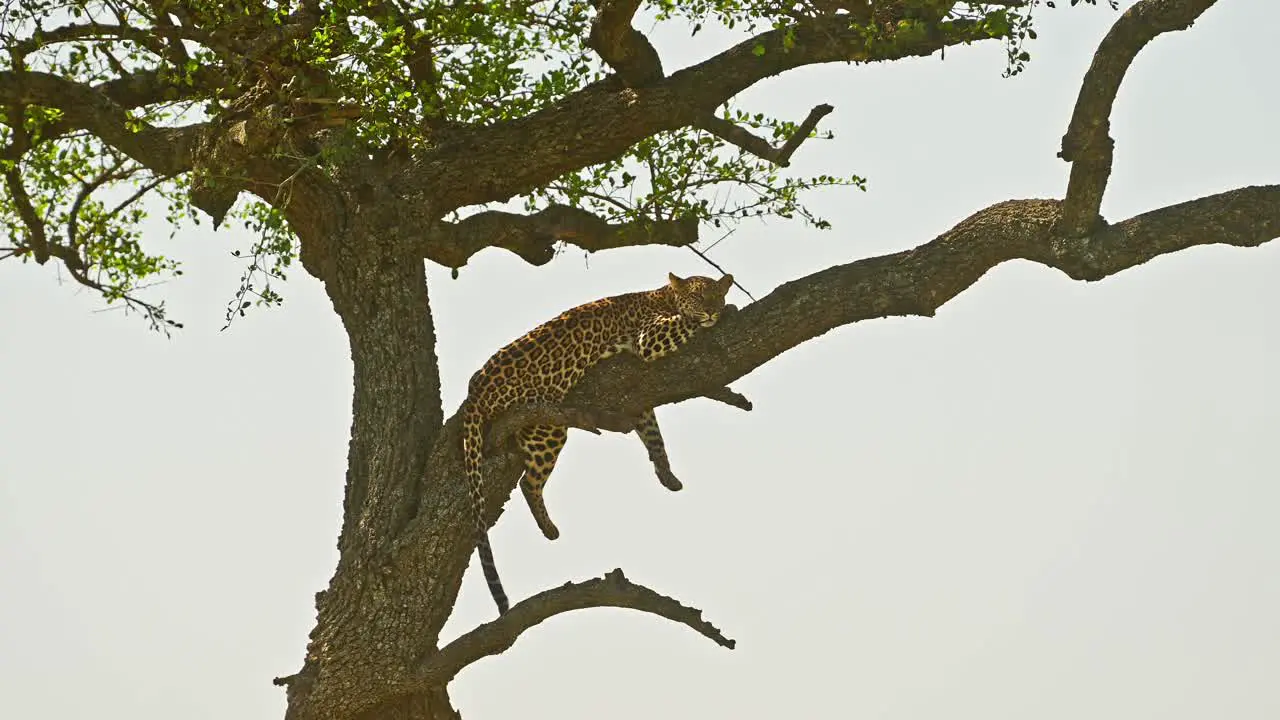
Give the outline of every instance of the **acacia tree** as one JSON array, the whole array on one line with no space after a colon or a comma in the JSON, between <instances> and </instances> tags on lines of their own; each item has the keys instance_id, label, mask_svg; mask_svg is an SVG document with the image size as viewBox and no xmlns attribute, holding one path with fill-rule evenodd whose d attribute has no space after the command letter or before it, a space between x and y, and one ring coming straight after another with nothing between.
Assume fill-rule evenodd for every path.
<instances>
[{"instance_id":1,"label":"acacia tree","mask_svg":"<svg viewBox=\"0 0 1280 720\"><path fill-rule=\"evenodd\" d=\"M790 178L779 170L832 107L819 105L799 124L738 110L733 97L763 79L812 63L890 61L987 39L1008 43L1010 73L1025 63L1037 0L654 1L648 11L698 32L704 24L728 25L746 38L703 62L671 73L633 21L640 0L482 2L403 0L17 0L5 9L0 77L0 163L5 176L0 213L12 231L0 257L61 263L76 281L141 312L159 330L178 325L144 287L151 277L179 271L172 261L145 252L138 226L152 194L167 200L171 222L236 219L259 232L228 320L254 303L279 304L278 280L295 260L323 283L349 339L354 368L354 403L339 561L329 587L316 596L317 620L300 672L283 679L290 718L455 718L446 687L462 667L508 648L522 632L554 614L594 606L630 607L681 622L727 648L734 644L692 609L614 573L545 591L516 603L509 613L438 647L474 545L455 419L445 419L423 260L458 269L484 247L503 247L532 264L546 263L565 242L592 251L642 244L696 246L699 229L758 214L794 217L824 227L800 202L801 191L818 185L859 184L857 176ZM494 423L485 473L488 520L493 522L520 476L520 462L500 449L520 426L552 417L581 428L623 430L642 409L704 395L750 409L727 385L781 353L841 325L888 315L928 315L1004 260L1031 259L1082 280L1096 280L1169 252L1201 244L1258 245L1280 234L1280 186L1239 188L1108 224L1098 213L1111 168L1110 110L1123 76L1137 53L1158 34L1188 28L1215 0L1141 0L1117 18L1084 79L1059 155L1073 166L1063 199L1011 200L977 211L948 232L910 251L835 266L794 281L726 318L675 356L647 365L630 358L611 359L588 375L563 406L519 408ZM516 198L524 210L486 208Z\"/></svg>"}]
</instances>

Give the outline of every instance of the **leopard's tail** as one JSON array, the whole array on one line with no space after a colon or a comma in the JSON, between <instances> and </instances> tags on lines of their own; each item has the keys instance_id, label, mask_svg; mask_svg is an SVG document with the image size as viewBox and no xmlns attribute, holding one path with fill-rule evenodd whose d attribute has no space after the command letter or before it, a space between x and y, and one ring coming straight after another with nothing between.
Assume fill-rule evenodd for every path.
<instances>
[{"instance_id":1,"label":"leopard's tail","mask_svg":"<svg viewBox=\"0 0 1280 720\"><path fill-rule=\"evenodd\" d=\"M500 616L509 610L509 602L496 568L485 521L482 472L483 432L483 417L469 402L463 416L462 451L464 468L468 479L470 496L472 501L478 552L483 572L491 594L499 610Z\"/></svg>"}]
</instances>

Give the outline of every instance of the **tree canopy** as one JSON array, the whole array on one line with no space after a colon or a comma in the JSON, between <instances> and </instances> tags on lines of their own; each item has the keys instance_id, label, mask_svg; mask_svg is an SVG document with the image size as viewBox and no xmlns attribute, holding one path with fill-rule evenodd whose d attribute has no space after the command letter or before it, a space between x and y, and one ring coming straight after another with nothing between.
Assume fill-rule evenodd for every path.
<instances>
[{"instance_id":1,"label":"tree canopy","mask_svg":"<svg viewBox=\"0 0 1280 720\"><path fill-rule=\"evenodd\" d=\"M350 174L355 158L398 157L423 192L457 169L433 168L431 181L408 165L415 151L431 150L439 159L468 157L481 144L538 145L546 157L528 159L529 177L470 177L429 211L433 216L515 197L545 222L592 223L581 209L612 223L658 223L653 242L689 242L688 225L660 224L685 219L715 223L759 215L797 216L825 228L801 203L801 191L814 186L862 183L856 175L792 178L779 172L797 143L774 150L769 144L809 135L823 113L820 107L802 124L733 107L732 95L753 82L803 64L836 60L888 59L984 38L1026 38L1030 12L1008 3L909 3L888 8L873 22L870 2L825 8L809 28L801 10L772 3L660 3L653 9L658 20L687 24L695 35L706 22L765 32L702 73L686 74L678 92L692 121L655 115L629 132L590 111L591 97L622 77L632 85L663 76L662 63L648 41L628 24L639 3L611 3L598 13L589 2L297 2L64 2L24 0L7 6L0 34L8 51L1 59L6 194L0 209L7 224L21 230L5 255L63 262L76 280L165 322L162 305L137 292L143 283L179 269L168 258L147 252L138 228L149 193L165 198L174 226L208 215L216 225L229 216L260 233L260 242L241 250L263 276L240 293L273 303L281 298L269 285L295 258L299 247L285 211L303 177ZM461 226L429 252L429 258L455 268L484 243L492 221ZM556 128L575 148L536 138L566 115L579 114L577 129ZM833 28L848 37L811 48L804 33L826 35ZM514 243L512 248L536 263L546 248ZM855 38L862 49L850 55L843 45Z\"/></svg>"}]
</instances>

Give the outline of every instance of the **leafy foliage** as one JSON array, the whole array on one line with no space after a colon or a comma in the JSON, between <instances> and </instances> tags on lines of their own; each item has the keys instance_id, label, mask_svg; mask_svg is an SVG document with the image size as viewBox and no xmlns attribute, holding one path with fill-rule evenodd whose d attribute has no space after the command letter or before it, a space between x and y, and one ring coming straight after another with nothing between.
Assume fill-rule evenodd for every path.
<instances>
[{"instance_id":1,"label":"leafy foliage","mask_svg":"<svg viewBox=\"0 0 1280 720\"><path fill-rule=\"evenodd\" d=\"M296 258L299 247L298 240L279 211L260 200L250 200L235 214L245 228L256 234L257 238L246 254L237 249L232 251L232 256L247 258L247 264L240 280L240 286L227 307L225 329L230 326L237 315L243 317L247 308L254 306L280 306L283 302L283 295L272 285L273 281L283 282L287 280L287 272Z\"/></svg>"},{"instance_id":2,"label":"leafy foliage","mask_svg":"<svg viewBox=\"0 0 1280 720\"><path fill-rule=\"evenodd\" d=\"M165 180L84 133L70 134L40 143L29 139L59 120L59 113L42 108L25 108L25 121L21 127L0 126L0 140L9 150L0 162L5 178L5 193L0 196L0 221L11 229L8 246L0 246L0 257L16 257L25 262L57 256L76 281L100 292L108 304L122 302L125 308L142 311L156 330L181 326L165 317L163 305L137 300L133 294L147 282L160 276L182 274L175 261L143 251L140 222L146 215L138 200L155 190L163 195ZM12 149L30 144L30 148L19 154Z\"/></svg>"},{"instance_id":3,"label":"leafy foliage","mask_svg":"<svg viewBox=\"0 0 1280 720\"><path fill-rule=\"evenodd\" d=\"M12 0L0 12L0 75L13 84L42 73L96 89L128 112L129 132L207 122L211 138L225 132L238 120L270 111L306 142L275 148L273 157L288 167L324 172L337 151L371 155L387 147L430 148L451 126L505 122L544 109L610 74L586 42L596 9L586 0ZM141 300L138 292L159 277L180 273L176 261L144 251L139 223L151 212L163 212L172 226L199 220L190 195L210 178L196 174L165 176L105 142L52 108L10 102L0 106L0 168L4 173L0 220L12 229L0 257L61 261L78 281L100 292L107 302L143 311L157 328L171 327L162 306ZM717 226L756 217L795 218L821 229L830 225L803 205L805 190L865 183L858 175L797 177L700 129L687 128L644 139L615 159L564 176L521 199L529 210L564 202L616 220L692 217ZM1035 0L1026 9L944 0L776 2L772 0L655 0L645 9L656 22L677 23L693 35L714 24L743 34L762 28L791 28L800 17L848 8L851 26L862 27L869 42L892 42L941 18L979 23L989 37L1009 37L1011 73L1030 59L1020 43L1035 36L1029 25ZM229 216L258 236L250 246L232 251L248 263L228 311L228 322L254 304L279 305L279 286L299 250L280 194L255 190L257 198L242 197ZM794 124L729 105L721 115L778 143L795 131ZM859 7L880 8L862 18Z\"/></svg>"},{"instance_id":4,"label":"leafy foliage","mask_svg":"<svg viewBox=\"0 0 1280 720\"><path fill-rule=\"evenodd\" d=\"M865 180L855 175L844 178L825 175L807 178L786 177L778 166L729 145L707 132L692 127L651 137L635 145L624 157L565 176L524 199L526 209L535 210L553 201L587 209L611 220L622 222L648 218L671 219L693 216L716 227L751 217L774 216L788 219L798 217L815 228L828 229L831 223L812 214L800 201L802 191L818 187L852 185L865 190ZM784 141L797 131L794 123L734 110L725 116L743 126L766 130L777 144Z\"/></svg>"}]
</instances>

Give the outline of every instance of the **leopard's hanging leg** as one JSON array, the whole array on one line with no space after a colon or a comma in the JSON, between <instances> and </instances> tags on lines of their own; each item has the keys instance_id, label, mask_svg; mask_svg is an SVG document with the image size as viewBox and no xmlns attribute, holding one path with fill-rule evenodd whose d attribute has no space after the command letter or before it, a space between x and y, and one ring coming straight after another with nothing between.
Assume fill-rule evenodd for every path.
<instances>
[{"instance_id":1,"label":"leopard's hanging leg","mask_svg":"<svg viewBox=\"0 0 1280 720\"><path fill-rule=\"evenodd\" d=\"M558 539L560 532L549 516L543 496L544 488L556 464L558 457L564 446L567 438L566 428L555 426L535 426L521 431L520 442L525 458L525 471L520 483L522 491L533 516L544 536L551 540Z\"/></svg>"},{"instance_id":2,"label":"leopard's hanging leg","mask_svg":"<svg viewBox=\"0 0 1280 720\"><path fill-rule=\"evenodd\" d=\"M635 428L635 432L645 446L658 478L663 485L670 490L677 491L682 489L682 483L676 478L671 469L664 443L654 410L650 409L644 412L640 417Z\"/></svg>"}]
</instances>

